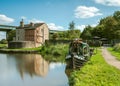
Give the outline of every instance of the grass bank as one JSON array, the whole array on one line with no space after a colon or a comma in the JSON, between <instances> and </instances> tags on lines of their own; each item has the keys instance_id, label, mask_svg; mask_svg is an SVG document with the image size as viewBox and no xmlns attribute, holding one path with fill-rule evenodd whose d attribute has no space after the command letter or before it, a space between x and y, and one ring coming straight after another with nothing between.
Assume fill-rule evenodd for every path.
<instances>
[{"instance_id":1,"label":"grass bank","mask_svg":"<svg viewBox=\"0 0 120 86\"><path fill-rule=\"evenodd\" d=\"M8 47L7 46L7 44L0 44L0 48Z\"/></svg>"},{"instance_id":2,"label":"grass bank","mask_svg":"<svg viewBox=\"0 0 120 86\"><path fill-rule=\"evenodd\" d=\"M40 53L46 60L53 61L58 61L56 62L61 61L65 61L65 57L68 52L68 44L54 44L56 45L50 44L52 45L37 47L39 48L26 48L12 49L0 49L0 52L5 53Z\"/></svg>"},{"instance_id":3,"label":"grass bank","mask_svg":"<svg viewBox=\"0 0 120 86\"><path fill-rule=\"evenodd\" d=\"M103 58L101 54L100 50L99 50L96 55L92 56L91 60L87 62L85 66L84 66L79 70L73 71L71 74L69 79L71 86L120 86L120 70L117 69L107 64Z\"/></svg>"},{"instance_id":4,"label":"grass bank","mask_svg":"<svg viewBox=\"0 0 120 86\"><path fill-rule=\"evenodd\" d=\"M42 46L40 50L40 54L42 54L43 55L45 59L55 61L64 61L65 59L65 57L68 52L68 45L66 44L56 44L56 45Z\"/></svg>"},{"instance_id":5,"label":"grass bank","mask_svg":"<svg viewBox=\"0 0 120 86\"><path fill-rule=\"evenodd\" d=\"M117 60L120 60L120 52L119 51L115 51L114 48L110 47L109 49L108 47L108 50L112 55L116 57Z\"/></svg>"},{"instance_id":6,"label":"grass bank","mask_svg":"<svg viewBox=\"0 0 120 86\"><path fill-rule=\"evenodd\" d=\"M14 49L2 48L0 50L1 53L38 53L40 51L40 47L36 48L22 48Z\"/></svg>"}]
</instances>

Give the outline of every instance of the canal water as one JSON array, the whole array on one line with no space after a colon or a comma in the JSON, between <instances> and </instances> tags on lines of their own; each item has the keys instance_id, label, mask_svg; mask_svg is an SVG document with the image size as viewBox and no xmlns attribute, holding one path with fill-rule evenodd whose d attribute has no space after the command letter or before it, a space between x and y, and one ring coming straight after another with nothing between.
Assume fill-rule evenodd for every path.
<instances>
[{"instance_id":1,"label":"canal water","mask_svg":"<svg viewBox=\"0 0 120 86\"><path fill-rule=\"evenodd\" d=\"M66 65L64 63L58 62L50 62L45 60L41 55L37 54L0 54L0 86L69 86L68 83L68 79L65 73L65 69Z\"/></svg>"}]
</instances>

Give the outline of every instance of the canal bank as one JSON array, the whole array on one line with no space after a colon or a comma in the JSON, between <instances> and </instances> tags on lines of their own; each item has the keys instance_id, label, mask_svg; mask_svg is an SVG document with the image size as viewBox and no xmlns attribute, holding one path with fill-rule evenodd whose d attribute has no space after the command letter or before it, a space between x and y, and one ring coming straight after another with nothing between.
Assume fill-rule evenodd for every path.
<instances>
[{"instance_id":1,"label":"canal bank","mask_svg":"<svg viewBox=\"0 0 120 86\"><path fill-rule=\"evenodd\" d=\"M120 84L120 70L119 70L116 68L112 66L107 63L106 62L103 57L102 55L101 48L98 48L98 52L94 55L92 57L90 60L90 61L87 62L85 66L84 66L79 70L75 70L71 72L70 70L70 73L68 69L68 74L70 86L119 86Z\"/></svg>"},{"instance_id":2,"label":"canal bank","mask_svg":"<svg viewBox=\"0 0 120 86\"><path fill-rule=\"evenodd\" d=\"M25 77L26 76L28 76L28 73L31 77L35 77L36 75L36 73L34 76L33 70L35 70L37 69L32 67L35 65L37 65L37 61L36 64L32 64L35 63L35 59L34 59L36 55L39 56L41 54L45 61L42 61L39 65L39 66L41 65L45 65L46 61L50 61L48 63L49 67L48 67L48 71L50 71L50 72L48 72L45 77L43 75L42 77L47 78L45 79L47 80L41 80L43 78L40 77L38 75L37 78L39 77L40 79L42 84L43 85L39 84L41 86L47 86L49 82L49 84L50 86L69 86L69 82L67 77L65 73L66 66L65 61L65 56L68 51L68 45L62 44L57 44L55 45L43 46L36 49L29 49L31 48L27 49L0 49L0 53L4 55L8 55L7 56L8 63L9 61L8 59L12 59L16 60L17 58L17 62L12 62L16 64L20 63L19 68L18 66L20 74L20 75L22 79L26 80ZM47 68L47 67L39 67L39 69L42 69ZM33 83L38 81L40 81L35 78L37 80L33 80ZM53 71L53 75L49 74L52 70ZM39 63L39 61L41 60L37 59L38 63ZM60 72L60 70L62 72L62 76ZM0 85L3 86L8 86L6 85ZM25 64L28 62L29 62L29 64ZM35 54L35 53L39 53L40 54ZM61 77L64 75L64 78ZM42 70L40 71L44 71L46 70ZM54 81L56 84L54 85ZM3 56L0 56L1 57L3 58ZM48 83L42 83L45 82L46 82ZM34 86L34 85L35 84L31 85ZM24 66L26 67L21 67ZM50 77L49 76L51 76L51 79ZM46 79L48 78L49 77L49 79ZM10 63L12 63L11 61ZM23 77L24 75L24 79ZM32 82L31 80L30 82ZM25 83L27 83L26 81ZM22 86L21 84L20 86ZM24 86L26 86L25 84ZM6 60L6 57L5 58ZM26 60L27 59L29 60ZM22 62L24 63L21 63ZM20 66L21 65L23 66Z\"/></svg>"},{"instance_id":3,"label":"canal bank","mask_svg":"<svg viewBox=\"0 0 120 86\"><path fill-rule=\"evenodd\" d=\"M0 53L39 53L41 51L37 50L28 50L16 49L0 49Z\"/></svg>"}]
</instances>

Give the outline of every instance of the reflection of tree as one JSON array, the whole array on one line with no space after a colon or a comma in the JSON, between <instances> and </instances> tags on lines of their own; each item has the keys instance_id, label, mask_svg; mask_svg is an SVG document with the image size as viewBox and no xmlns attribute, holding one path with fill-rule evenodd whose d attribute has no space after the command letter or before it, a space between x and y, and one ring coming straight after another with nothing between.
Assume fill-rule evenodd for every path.
<instances>
[{"instance_id":1,"label":"reflection of tree","mask_svg":"<svg viewBox=\"0 0 120 86\"><path fill-rule=\"evenodd\" d=\"M24 77L24 73L26 73L30 74L31 78L33 75L44 76L47 74L48 70L48 66L49 66L48 62L43 59L41 55L37 54L22 54L22 56L21 54L19 58L19 54L16 58L17 58L16 62L17 60L17 65L18 71L19 71L22 78Z\"/></svg>"}]
</instances>

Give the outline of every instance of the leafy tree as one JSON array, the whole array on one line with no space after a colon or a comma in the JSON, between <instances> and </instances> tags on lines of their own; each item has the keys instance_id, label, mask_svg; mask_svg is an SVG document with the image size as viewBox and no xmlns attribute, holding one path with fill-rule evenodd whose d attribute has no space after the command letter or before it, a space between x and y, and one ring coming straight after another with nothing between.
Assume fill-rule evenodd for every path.
<instances>
[{"instance_id":1,"label":"leafy tree","mask_svg":"<svg viewBox=\"0 0 120 86\"><path fill-rule=\"evenodd\" d=\"M92 32L93 26L92 28L89 24L88 26L86 26L82 33L80 37L85 40L90 40L92 37Z\"/></svg>"},{"instance_id":2,"label":"leafy tree","mask_svg":"<svg viewBox=\"0 0 120 86\"><path fill-rule=\"evenodd\" d=\"M54 39L52 40L56 40L59 36L58 35L58 33L54 33L52 37Z\"/></svg>"},{"instance_id":3,"label":"leafy tree","mask_svg":"<svg viewBox=\"0 0 120 86\"><path fill-rule=\"evenodd\" d=\"M7 40L6 39L2 39L0 42L2 44L7 44Z\"/></svg>"},{"instance_id":4,"label":"leafy tree","mask_svg":"<svg viewBox=\"0 0 120 86\"><path fill-rule=\"evenodd\" d=\"M69 26L69 30L74 30L75 28L75 24L73 20L72 22L70 22Z\"/></svg>"},{"instance_id":5,"label":"leafy tree","mask_svg":"<svg viewBox=\"0 0 120 86\"><path fill-rule=\"evenodd\" d=\"M16 30L11 30L8 34L7 41L13 41L13 37L17 36L16 35Z\"/></svg>"},{"instance_id":6,"label":"leafy tree","mask_svg":"<svg viewBox=\"0 0 120 86\"><path fill-rule=\"evenodd\" d=\"M104 22L105 29L103 31L105 32L103 32L105 36L105 37L111 40L112 39L114 39L116 34L115 35L116 27L118 23L115 19L116 18L111 17L113 16L108 16L107 18L106 16L105 23Z\"/></svg>"},{"instance_id":7,"label":"leafy tree","mask_svg":"<svg viewBox=\"0 0 120 86\"><path fill-rule=\"evenodd\" d=\"M103 38L104 36L103 32L104 28L104 25L98 25L95 27L94 28L92 31L92 35L93 37L96 36Z\"/></svg>"},{"instance_id":8,"label":"leafy tree","mask_svg":"<svg viewBox=\"0 0 120 86\"><path fill-rule=\"evenodd\" d=\"M116 39L120 39L120 11L115 11L117 12L114 12L113 16L108 16L104 18L102 18L97 26L93 28L89 26L85 27L84 31L82 32L81 37L84 39L90 39L91 36L97 36L102 38L106 38L110 40Z\"/></svg>"},{"instance_id":9,"label":"leafy tree","mask_svg":"<svg viewBox=\"0 0 120 86\"><path fill-rule=\"evenodd\" d=\"M120 11L115 11L117 12L114 12L113 16L119 23L120 21Z\"/></svg>"},{"instance_id":10,"label":"leafy tree","mask_svg":"<svg viewBox=\"0 0 120 86\"><path fill-rule=\"evenodd\" d=\"M68 33L67 35L70 40L77 38L79 38L81 33L80 30L75 29L75 24L73 20L71 23L70 21Z\"/></svg>"}]
</instances>

